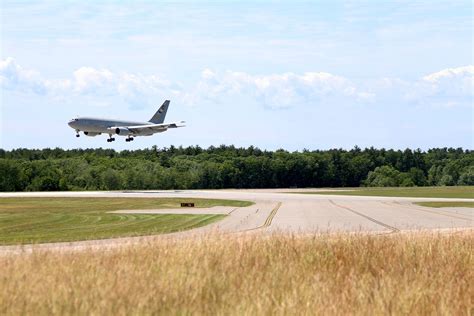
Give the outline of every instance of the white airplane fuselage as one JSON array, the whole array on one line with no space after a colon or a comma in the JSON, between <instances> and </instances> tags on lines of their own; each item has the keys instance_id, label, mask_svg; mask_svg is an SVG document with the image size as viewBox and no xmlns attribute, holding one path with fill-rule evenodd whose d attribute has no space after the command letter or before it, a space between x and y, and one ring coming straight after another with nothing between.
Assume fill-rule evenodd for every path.
<instances>
[{"instance_id":1,"label":"white airplane fuselage","mask_svg":"<svg viewBox=\"0 0 474 316\"><path fill-rule=\"evenodd\" d=\"M129 121L119 120L115 120L98 118L86 117L79 117L69 121L68 125L77 131L82 131L85 135L90 136L94 136L102 134L111 134L109 135L117 134L123 136L135 135L136 136L149 136L154 134L147 131L134 132L133 133L125 129L116 129L120 127L133 126L143 126L148 125L152 126L154 123L146 122ZM167 131L164 129L161 131L155 131L154 133Z\"/></svg>"},{"instance_id":2,"label":"white airplane fuselage","mask_svg":"<svg viewBox=\"0 0 474 316\"><path fill-rule=\"evenodd\" d=\"M184 121L168 123L164 123L164 121L170 102L167 99L150 120L146 122L142 122L123 120L104 119L100 118L86 117L80 117L69 120L68 125L76 131L76 137L80 136L79 132L83 132L87 136L95 136L103 134L108 134L109 136L108 142L116 141L113 135L125 136L127 137L126 141L133 141L135 136L148 136L166 131L171 128L177 128L185 126Z\"/></svg>"}]
</instances>

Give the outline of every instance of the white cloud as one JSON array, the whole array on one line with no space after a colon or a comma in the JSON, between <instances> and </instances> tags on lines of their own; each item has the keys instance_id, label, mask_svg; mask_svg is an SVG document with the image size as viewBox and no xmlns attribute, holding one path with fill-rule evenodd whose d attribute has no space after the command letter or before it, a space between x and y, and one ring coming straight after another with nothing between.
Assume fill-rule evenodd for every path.
<instances>
[{"instance_id":1,"label":"white cloud","mask_svg":"<svg viewBox=\"0 0 474 316\"><path fill-rule=\"evenodd\" d=\"M417 80L412 81L390 78L379 79L376 84L364 83L369 89L364 89L344 77L325 72L307 72L299 75L291 72L278 74L258 75L232 71L220 72L204 68L198 81L185 88L170 82L159 76L116 72L106 69L98 69L90 67L82 67L73 72L70 78L55 80L44 79L37 71L22 68L11 57L0 61L0 84L2 89L26 93L31 93L59 98L74 96L82 96L103 101L106 97L117 96L133 106L144 106L149 103L156 103L156 99L166 97L179 99L177 101L193 105L205 101L222 102L234 97L243 97L252 99L268 108L285 108L301 104L314 104L323 103L340 104L345 103L372 102L376 99L381 104L388 100L399 100L405 103L424 104L451 107L459 105L472 104L474 85L474 65L446 69L424 76Z\"/></svg>"},{"instance_id":2,"label":"white cloud","mask_svg":"<svg viewBox=\"0 0 474 316\"><path fill-rule=\"evenodd\" d=\"M455 68L449 68L430 74L423 77L423 80L431 82L438 82L441 80L448 78L449 79L462 77L461 78L469 77L471 79L474 74L474 68L473 64L468 66L461 67Z\"/></svg>"},{"instance_id":3,"label":"white cloud","mask_svg":"<svg viewBox=\"0 0 474 316\"><path fill-rule=\"evenodd\" d=\"M119 73L115 73L107 69L97 69L90 67L82 67L73 72L72 77L68 79L50 80L42 78L39 73L32 70L27 70L18 65L11 57L4 60L0 61L0 84L4 89L37 94L48 95L53 97L82 96L102 97L109 96L119 96L129 103L136 105L140 102L146 102L146 99L158 95L162 96L172 94L176 94L176 88L170 82L154 75L147 76L139 74Z\"/></svg>"},{"instance_id":4,"label":"white cloud","mask_svg":"<svg viewBox=\"0 0 474 316\"><path fill-rule=\"evenodd\" d=\"M357 101L370 101L374 96L373 94L365 91L361 91L352 83L346 78L323 72L308 72L301 75L292 73L288 73L267 75L252 75L242 72L235 72L229 71L222 73L217 73L209 69L205 69L201 75L201 79L197 84L192 92L186 95L187 102L194 105L203 99L217 99L239 94L254 97L266 106L272 108L282 108L291 106L297 104L319 101L326 98L340 97L347 98Z\"/></svg>"},{"instance_id":5,"label":"white cloud","mask_svg":"<svg viewBox=\"0 0 474 316\"><path fill-rule=\"evenodd\" d=\"M206 69L203 70L201 74L202 78L207 80L211 79L215 77L215 73L211 70L206 68Z\"/></svg>"},{"instance_id":6,"label":"white cloud","mask_svg":"<svg viewBox=\"0 0 474 316\"><path fill-rule=\"evenodd\" d=\"M71 84L74 92L79 93L93 93L101 90L104 91L114 90L114 89L118 82L116 77L113 73L106 69L99 70L89 67L82 67L75 71L73 75L74 79Z\"/></svg>"},{"instance_id":7,"label":"white cloud","mask_svg":"<svg viewBox=\"0 0 474 316\"><path fill-rule=\"evenodd\" d=\"M461 96L472 95L474 90L474 68L473 64L468 66L453 68L449 68L427 75L422 78L422 83L429 87L433 94L444 94Z\"/></svg>"},{"instance_id":8,"label":"white cloud","mask_svg":"<svg viewBox=\"0 0 474 316\"><path fill-rule=\"evenodd\" d=\"M410 106L414 104L436 107L440 107L451 108L457 106L471 106L473 102L474 88L474 66L470 65L454 68L448 68L426 75L415 80L410 81L397 78L383 78L377 81L374 85L374 89L376 92L378 101L393 100L400 104L406 104Z\"/></svg>"},{"instance_id":9,"label":"white cloud","mask_svg":"<svg viewBox=\"0 0 474 316\"><path fill-rule=\"evenodd\" d=\"M452 107L458 105L472 105L472 100L474 93L474 65L444 69L437 72L426 75L410 85L404 85L408 87L404 96L409 100L413 100L419 103L428 104L439 106Z\"/></svg>"},{"instance_id":10,"label":"white cloud","mask_svg":"<svg viewBox=\"0 0 474 316\"><path fill-rule=\"evenodd\" d=\"M8 58L4 60L0 60L0 85L4 88L8 90L17 90L21 92L41 94L46 93L47 89L44 80L40 77L39 73L32 70L28 70L23 68L16 63L12 58Z\"/></svg>"}]
</instances>

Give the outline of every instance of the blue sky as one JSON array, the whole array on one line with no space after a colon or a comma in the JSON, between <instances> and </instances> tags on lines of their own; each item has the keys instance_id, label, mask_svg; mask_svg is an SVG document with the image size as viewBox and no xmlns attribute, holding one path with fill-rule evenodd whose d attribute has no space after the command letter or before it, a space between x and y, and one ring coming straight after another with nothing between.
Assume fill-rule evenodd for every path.
<instances>
[{"instance_id":1,"label":"blue sky","mask_svg":"<svg viewBox=\"0 0 474 316\"><path fill-rule=\"evenodd\" d=\"M204 146L230 144L271 149L284 148L290 150L365 147L407 148L456 147L473 148L474 121L473 94L474 86L472 2L411 1L219 2L138 2L134 1L82 2L59 1L37 2L1 1L1 43L0 66L1 106L0 147L8 149L22 147L32 148L55 147L73 148L106 147L118 149L188 145ZM122 138L107 144L105 136L76 138L66 122L77 115L148 120L165 99L172 99L167 120L187 120L188 127L126 143Z\"/></svg>"}]
</instances>

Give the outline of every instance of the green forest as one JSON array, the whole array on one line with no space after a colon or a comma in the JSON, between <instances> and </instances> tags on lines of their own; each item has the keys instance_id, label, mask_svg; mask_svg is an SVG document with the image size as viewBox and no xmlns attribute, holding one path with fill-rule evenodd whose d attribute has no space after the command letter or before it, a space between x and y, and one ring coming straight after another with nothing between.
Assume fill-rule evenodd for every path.
<instances>
[{"instance_id":1,"label":"green forest","mask_svg":"<svg viewBox=\"0 0 474 316\"><path fill-rule=\"evenodd\" d=\"M371 186L377 187L396 186L437 186L474 185L474 151L457 148L435 148L424 151L418 149L394 150L356 147L350 150L339 149L289 152L282 149L274 151L261 150L255 147L241 148L224 145L205 149L198 146L161 148L154 147L141 150L83 149L64 150L59 148L51 149L28 149L0 150L0 191L115 190L253 188L328 187L348 187Z\"/></svg>"}]
</instances>

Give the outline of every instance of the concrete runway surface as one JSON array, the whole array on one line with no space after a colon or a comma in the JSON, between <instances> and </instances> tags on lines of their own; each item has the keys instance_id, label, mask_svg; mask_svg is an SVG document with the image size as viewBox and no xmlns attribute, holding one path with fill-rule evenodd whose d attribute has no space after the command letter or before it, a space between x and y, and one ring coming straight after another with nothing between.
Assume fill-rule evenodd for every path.
<instances>
[{"instance_id":1,"label":"concrete runway surface","mask_svg":"<svg viewBox=\"0 0 474 316\"><path fill-rule=\"evenodd\" d=\"M79 249L98 246L114 246L122 244L138 243L156 238L168 238L192 236L198 236L212 232L234 233L253 232L313 233L340 232L366 232L383 234L417 230L453 230L473 229L474 208L433 208L418 206L412 202L431 201L474 201L474 199L418 198L386 197L299 194L291 193L292 189L266 190L212 190L155 191L95 192L60 192L0 193L0 197L139 197L148 198L167 197L191 198L204 198L246 200L255 202L253 206L239 208L231 207L196 208L160 210L128 211L117 211L124 213L162 213L229 214L226 218L216 223L188 231L147 237L117 238L104 240L46 244L33 246L8 246L0 247L0 252L27 251L33 248L70 248Z\"/></svg>"}]
</instances>

